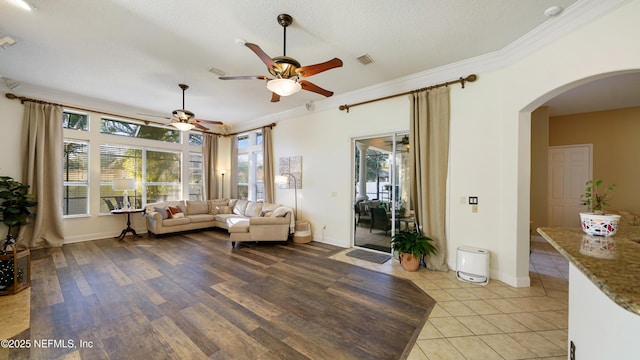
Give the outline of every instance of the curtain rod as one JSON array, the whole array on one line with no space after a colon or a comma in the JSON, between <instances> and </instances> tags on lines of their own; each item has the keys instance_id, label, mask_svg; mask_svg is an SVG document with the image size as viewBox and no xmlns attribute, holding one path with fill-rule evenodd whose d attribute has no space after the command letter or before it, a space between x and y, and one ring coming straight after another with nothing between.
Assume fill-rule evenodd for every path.
<instances>
[{"instance_id":1,"label":"curtain rod","mask_svg":"<svg viewBox=\"0 0 640 360\"><path fill-rule=\"evenodd\" d=\"M261 129L267 127L272 128L276 126L276 123L270 123L272 124L264 125L259 127L251 128L253 129L248 129L238 132L227 134L219 134L226 137L228 136L232 136L252 131Z\"/></svg>"},{"instance_id":2,"label":"curtain rod","mask_svg":"<svg viewBox=\"0 0 640 360\"><path fill-rule=\"evenodd\" d=\"M6 93L5 96L6 98L14 100L20 100L23 105L25 101L26 102L31 102L48 105L54 105L76 110L101 113L101 114L143 122L147 125L150 123L161 125L169 125L169 124L148 120L141 119L128 116L124 115L111 113L100 110L85 108L73 105L69 105L56 103L37 99L29 98L23 96L19 96L11 93ZM227 136L226 134L213 132L214 131L203 131L199 129L198 130L204 133L211 133L215 135ZM276 124L271 124L274 126Z\"/></svg>"},{"instance_id":3,"label":"curtain rod","mask_svg":"<svg viewBox=\"0 0 640 360\"><path fill-rule=\"evenodd\" d=\"M365 101L349 105L347 104L339 106L339 110L346 110L349 114L349 108L357 106L388 99L410 94L429 90L450 85L460 83L463 90L466 82L473 82L477 80L477 75L471 74L465 78L461 76L459 79L437 84L426 87L405 92L388 96Z\"/></svg>"}]
</instances>

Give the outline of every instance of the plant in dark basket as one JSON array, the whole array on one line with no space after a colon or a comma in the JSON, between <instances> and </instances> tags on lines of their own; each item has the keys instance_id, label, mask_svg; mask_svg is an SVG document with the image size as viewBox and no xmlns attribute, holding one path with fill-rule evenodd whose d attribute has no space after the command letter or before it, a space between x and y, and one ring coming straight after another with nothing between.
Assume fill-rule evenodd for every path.
<instances>
[{"instance_id":1,"label":"plant in dark basket","mask_svg":"<svg viewBox=\"0 0 640 360\"><path fill-rule=\"evenodd\" d=\"M391 243L393 249L398 252L401 264L406 271L415 271L419 268L421 255L427 255L434 254L438 251L433 244L432 239L424 235L417 229L410 231L401 231L392 236Z\"/></svg>"},{"instance_id":2,"label":"plant in dark basket","mask_svg":"<svg viewBox=\"0 0 640 360\"><path fill-rule=\"evenodd\" d=\"M0 219L8 228L6 239L4 245L0 250L0 255L5 255L7 252L7 248L15 249L15 240L14 235L20 226L28 223L29 218L35 217L35 213L30 209L38 203L33 200L34 195L28 193L29 185L19 182L8 176L0 176ZM0 262L0 290L4 289L9 285L13 283L14 275L14 267L13 260L5 260ZM18 272L18 281L23 276L21 269Z\"/></svg>"}]
</instances>

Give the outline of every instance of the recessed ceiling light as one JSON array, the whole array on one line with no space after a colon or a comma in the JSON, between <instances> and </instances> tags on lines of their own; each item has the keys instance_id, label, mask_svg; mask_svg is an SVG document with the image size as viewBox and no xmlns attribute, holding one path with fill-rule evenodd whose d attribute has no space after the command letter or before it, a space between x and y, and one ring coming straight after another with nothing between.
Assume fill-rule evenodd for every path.
<instances>
[{"instance_id":1,"label":"recessed ceiling light","mask_svg":"<svg viewBox=\"0 0 640 360\"><path fill-rule=\"evenodd\" d=\"M556 5L555 5L548 8L544 11L544 15L548 17L553 17L558 15L558 14L562 12L562 8L560 6Z\"/></svg>"}]
</instances>

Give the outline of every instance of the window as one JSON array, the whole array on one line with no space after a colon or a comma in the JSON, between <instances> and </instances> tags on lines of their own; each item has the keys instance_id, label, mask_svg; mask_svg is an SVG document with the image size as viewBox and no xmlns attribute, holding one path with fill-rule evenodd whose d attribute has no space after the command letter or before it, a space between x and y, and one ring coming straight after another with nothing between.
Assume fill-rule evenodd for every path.
<instances>
[{"instance_id":1,"label":"window","mask_svg":"<svg viewBox=\"0 0 640 360\"><path fill-rule=\"evenodd\" d=\"M191 132L189 134L189 139L188 141L189 145L198 146L202 146L203 144L203 133Z\"/></svg>"},{"instance_id":2,"label":"window","mask_svg":"<svg viewBox=\"0 0 640 360\"><path fill-rule=\"evenodd\" d=\"M106 118L102 118L100 132L104 134L109 134L113 135L140 138L175 143L181 143L181 133L179 130L167 129L168 128L140 124L124 121Z\"/></svg>"},{"instance_id":3,"label":"window","mask_svg":"<svg viewBox=\"0 0 640 360\"><path fill-rule=\"evenodd\" d=\"M65 111L63 113L63 129L69 129L83 131L88 131L88 114L83 114Z\"/></svg>"},{"instance_id":4,"label":"window","mask_svg":"<svg viewBox=\"0 0 640 360\"><path fill-rule=\"evenodd\" d=\"M237 179L238 198L242 199L246 199L254 201L264 201L264 180L263 163L262 140L262 131L258 131L246 134L239 135L237 139L238 154L237 169L238 176Z\"/></svg>"},{"instance_id":5,"label":"window","mask_svg":"<svg viewBox=\"0 0 640 360\"><path fill-rule=\"evenodd\" d=\"M146 151L146 178L145 185L147 203L169 200L178 200L182 199L181 173L181 154L176 152L160 151L149 151Z\"/></svg>"},{"instance_id":6,"label":"window","mask_svg":"<svg viewBox=\"0 0 640 360\"><path fill-rule=\"evenodd\" d=\"M148 203L161 201L186 199L199 200L203 199L203 160L201 149L204 137L202 133L196 131L184 133L176 129L113 118L91 112L85 114L64 110L63 115L64 152L63 175L63 213L66 217L91 215L91 209L99 209L99 214L108 214L110 210L123 207L125 194L123 190L113 190L113 184L115 179L136 179L136 189L126 190L132 207L140 208ZM95 159L91 165L96 176L90 176L89 152L93 152Z\"/></svg>"},{"instance_id":7,"label":"window","mask_svg":"<svg viewBox=\"0 0 640 360\"><path fill-rule=\"evenodd\" d=\"M88 209L89 177L88 179L89 143L86 141L79 141L64 139L64 152L63 171L64 177L63 202L63 215L88 215Z\"/></svg>"},{"instance_id":8,"label":"window","mask_svg":"<svg viewBox=\"0 0 640 360\"><path fill-rule=\"evenodd\" d=\"M182 199L181 176L181 154L177 152L144 149L112 145L100 145L101 168L100 185L101 213L107 213L110 209L111 205L121 207L124 192L112 190L113 179L132 178L137 180L138 188L127 192L129 200L133 207L140 208L143 204L142 198L147 200L143 203L148 203L169 200L177 200Z\"/></svg>"},{"instance_id":9,"label":"window","mask_svg":"<svg viewBox=\"0 0 640 360\"><path fill-rule=\"evenodd\" d=\"M238 178L237 177L238 195L238 199L249 199L249 155L247 154L238 154L237 172Z\"/></svg>"},{"instance_id":10,"label":"window","mask_svg":"<svg viewBox=\"0 0 640 360\"><path fill-rule=\"evenodd\" d=\"M203 190L203 170L202 153L189 153L189 200L202 200L203 198L202 194Z\"/></svg>"},{"instance_id":11,"label":"window","mask_svg":"<svg viewBox=\"0 0 640 360\"><path fill-rule=\"evenodd\" d=\"M121 146L102 144L100 147L100 213L108 213L110 209L123 207L122 206L124 192L113 190L113 179L133 178L140 182L142 178L143 150ZM141 206L141 196L137 189L132 191L128 191L129 202L135 207Z\"/></svg>"}]
</instances>

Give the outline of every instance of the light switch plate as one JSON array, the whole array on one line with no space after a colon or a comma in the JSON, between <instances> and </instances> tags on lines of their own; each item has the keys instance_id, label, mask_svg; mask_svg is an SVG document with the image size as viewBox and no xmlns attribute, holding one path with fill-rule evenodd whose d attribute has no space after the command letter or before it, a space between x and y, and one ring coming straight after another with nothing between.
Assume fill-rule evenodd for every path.
<instances>
[{"instance_id":1,"label":"light switch plate","mask_svg":"<svg viewBox=\"0 0 640 360\"><path fill-rule=\"evenodd\" d=\"M469 199L469 205L478 205L478 197L476 196L470 196Z\"/></svg>"}]
</instances>

